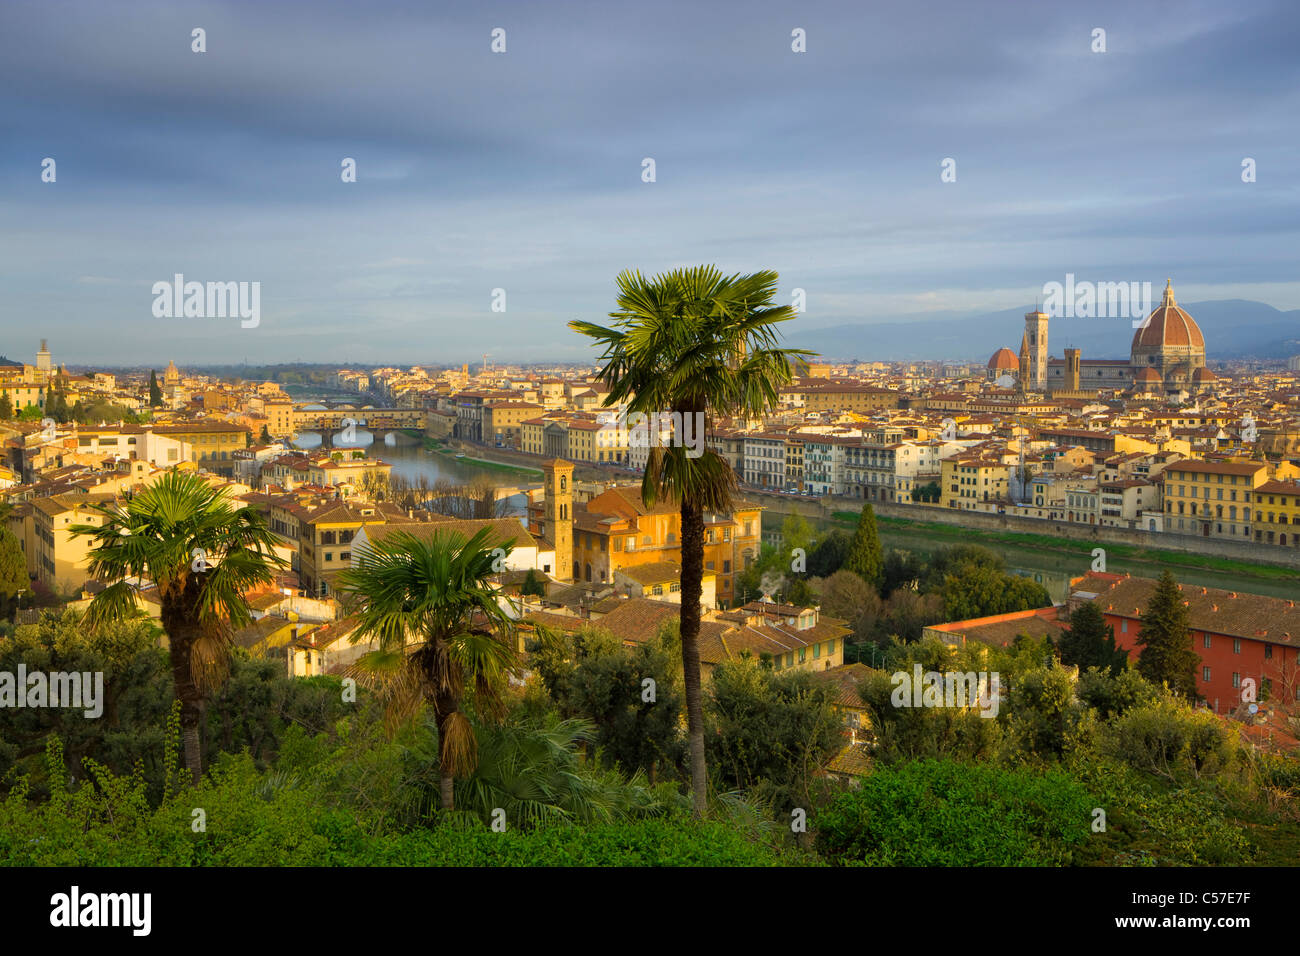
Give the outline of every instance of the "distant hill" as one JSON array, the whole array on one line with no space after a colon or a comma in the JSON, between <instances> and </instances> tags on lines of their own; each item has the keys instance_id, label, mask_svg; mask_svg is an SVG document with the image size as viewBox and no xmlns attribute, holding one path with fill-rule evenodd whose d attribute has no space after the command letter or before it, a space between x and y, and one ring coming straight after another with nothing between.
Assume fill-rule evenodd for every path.
<instances>
[{"instance_id":1,"label":"distant hill","mask_svg":"<svg viewBox=\"0 0 1300 956\"><path fill-rule=\"evenodd\" d=\"M828 359L873 361L958 360L985 361L1003 345L1018 353L1023 327L1023 316L1034 307L1029 303L1021 308L965 315L941 312L889 317L885 320L798 330L799 321L790 324L786 346L813 349ZM1283 359L1300 353L1300 310L1284 312L1262 302L1247 300L1213 300L1178 304L1194 318L1203 331L1209 360L1241 358ZM1129 319L1054 318L1049 325L1049 350L1058 358L1066 347L1080 347L1084 358L1127 358L1134 330Z\"/></svg>"}]
</instances>

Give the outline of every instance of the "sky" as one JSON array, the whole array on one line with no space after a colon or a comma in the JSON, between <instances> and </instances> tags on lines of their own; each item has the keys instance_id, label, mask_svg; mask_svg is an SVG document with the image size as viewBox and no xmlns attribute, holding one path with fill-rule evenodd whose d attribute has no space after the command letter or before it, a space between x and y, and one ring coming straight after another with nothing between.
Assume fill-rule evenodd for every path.
<instances>
[{"instance_id":1,"label":"sky","mask_svg":"<svg viewBox=\"0 0 1300 956\"><path fill-rule=\"evenodd\" d=\"M516 2L78 2L3 0L0 12L0 353L30 362L43 336L59 362L81 365L325 362L362 365L492 362L595 361L595 351L566 325L574 318L602 321L615 306L615 276L711 262L726 272L778 271L783 301L803 288L807 309L786 330L914 317L921 336L928 311L984 312L1027 304L1052 280L1174 282L1180 301L1244 298L1300 309L1300 5L1291 0L1063 3L1034 0L906 2ZM154 284L180 273L187 281L260 283L260 321L245 329L238 318L155 316ZM356 182L343 182L343 159L356 160ZM194 52L193 29L203 29L206 52ZM1243 182L1244 159L1254 159L1255 182ZM955 160L955 181L943 182L944 159ZM495 29L504 30L505 52L492 52ZM44 159L54 159L54 182L43 181Z\"/></svg>"}]
</instances>

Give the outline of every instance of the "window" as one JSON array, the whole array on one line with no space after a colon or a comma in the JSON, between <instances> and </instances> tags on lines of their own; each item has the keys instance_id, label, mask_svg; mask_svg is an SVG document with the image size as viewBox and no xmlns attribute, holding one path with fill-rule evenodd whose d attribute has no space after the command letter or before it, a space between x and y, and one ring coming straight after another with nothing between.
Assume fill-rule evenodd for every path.
<instances>
[{"instance_id":1,"label":"window","mask_svg":"<svg viewBox=\"0 0 1300 956\"><path fill-rule=\"evenodd\" d=\"M1211 640L1211 636L1208 632L1203 635L1203 644L1204 648L1209 649L1212 645Z\"/></svg>"},{"instance_id":2,"label":"window","mask_svg":"<svg viewBox=\"0 0 1300 956\"><path fill-rule=\"evenodd\" d=\"M1238 638L1234 638L1233 643L1233 654L1241 654L1241 640Z\"/></svg>"},{"instance_id":3,"label":"window","mask_svg":"<svg viewBox=\"0 0 1300 956\"><path fill-rule=\"evenodd\" d=\"M1273 650L1272 645L1266 644L1264 648L1264 659L1271 659L1273 655Z\"/></svg>"},{"instance_id":4,"label":"window","mask_svg":"<svg viewBox=\"0 0 1300 956\"><path fill-rule=\"evenodd\" d=\"M633 536L628 536L626 543L626 551L634 551L636 548L636 538Z\"/></svg>"},{"instance_id":5,"label":"window","mask_svg":"<svg viewBox=\"0 0 1300 956\"><path fill-rule=\"evenodd\" d=\"M1128 633L1128 621L1124 619L1121 623L1121 633Z\"/></svg>"},{"instance_id":6,"label":"window","mask_svg":"<svg viewBox=\"0 0 1300 956\"><path fill-rule=\"evenodd\" d=\"M333 552L324 552L324 558L325 562L333 562Z\"/></svg>"},{"instance_id":7,"label":"window","mask_svg":"<svg viewBox=\"0 0 1300 956\"><path fill-rule=\"evenodd\" d=\"M351 551L344 551L339 554L340 561L349 562L351 558Z\"/></svg>"},{"instance_id":8,"label":"window","mask_svg":"<svg viewBox=\"0 0 1300 956\"><path fill-rule=\"evenodd\" d=\"M813 645L813 656L814 660L820 659L822 649L822 645L819 643Z\"/></svg>"},{"instance_id":9,"label":"window","mask_svg":"<svg viewBox=\"0 0 1300 956\"><path fill-rule=\"evenodd\" d=\"M1239 672L1234 672L1232 676L1232 686L1235 688L1239 688L1241 685L1241 678Z\"/></svg>"},{"instance_id":10,"label":"window","mask_svg":"<svg viewBox=\"0 0 1300 956\"><path fill-rule=\"evenodd\" d=\"M798 651L798 660L802 665L806 660L806 648L800 648Z\"/></svg>"},{"instance_id":11,"label":"window","mask_svg":"<svg viewBox=\"0 0 1300 956\"><path fill-rule=\"evenodd\" d=\"M1202 678L1204 682L1209 682L1211 679L1211 668L1208 666L1203 666Z\"/></svg>"}]
</instances>

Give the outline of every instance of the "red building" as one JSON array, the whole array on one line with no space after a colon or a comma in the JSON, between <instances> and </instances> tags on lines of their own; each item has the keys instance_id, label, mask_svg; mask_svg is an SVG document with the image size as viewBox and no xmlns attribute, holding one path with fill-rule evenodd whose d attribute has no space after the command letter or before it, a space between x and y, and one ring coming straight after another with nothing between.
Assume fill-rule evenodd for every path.
<instances>
[{"instance_id":1,"label":"red building","mask_svg":"<svg viewBox=\"0 0 1300 956\"><path fill-rule=\"evenodd\" d=\"M1242 701L1243 681L1253 679L1258 700L1267 697L1281 705L1300 703L1300 609L1294 600L1188 585L1179 585L1188 609L1193 648L1201 658L1197 676L1197 690L1216 713L1227 713ZM1142 648L1136 643L1141 631L1141 617L1158 583L1152 579L1094 572L1073 581L1071 605L1089 599L1100 605L1106 622L1114 628L1116 641L1135 661Z\"/></svg>"}]
</instances>

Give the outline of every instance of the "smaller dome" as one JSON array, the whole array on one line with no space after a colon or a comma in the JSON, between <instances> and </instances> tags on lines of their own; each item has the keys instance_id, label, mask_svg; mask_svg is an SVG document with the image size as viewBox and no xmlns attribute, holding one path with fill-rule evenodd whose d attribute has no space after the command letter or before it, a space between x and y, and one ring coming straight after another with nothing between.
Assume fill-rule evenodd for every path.
<instances>
[{"instance_id":1,"label":"smaller dome","mask_svg":"<svg viewBox=\"0 0 1300 956\"><path fill-rule=\"evenodd\" d=\"M1161 383L1162 379L1159 373L1154 368L1144 367L1139 371L1135 377L1136 382L1144 384L1147 383Z\"/></svg>"},{"instance_id":2,"label":"smaller dome","mask_svg":"<svg viewBox=\"0 0 1300 956\"><path fill-rule=\"evenodd\" d=\"M992 355L987 364L987 368L995 370L1014 370L1018 369L1019 362L1015 354L1010 349L1003 347L998 350Z\"/></svg>"},{"instance_id":3,"label":"smaller dome","mask_svg":"<svg viewBox=\"0 0 1300 956\"><path fill-rule=\"evenodd\" d=\"M1198 382L1205 382L1217 380L1217 376L1207 367L1201 366L1194 371L1192 377L1193 381Z\"/></svg>"}]
</instances>

